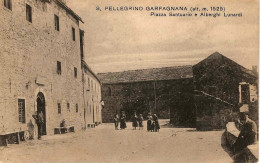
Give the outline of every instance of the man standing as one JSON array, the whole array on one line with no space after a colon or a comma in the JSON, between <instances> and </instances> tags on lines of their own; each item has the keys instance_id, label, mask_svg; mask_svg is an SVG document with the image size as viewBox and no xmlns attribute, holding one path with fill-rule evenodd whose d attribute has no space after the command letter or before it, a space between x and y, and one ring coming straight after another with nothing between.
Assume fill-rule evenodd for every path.
<instances>
[{"instance_id":1,"label":"man standing","mask_svg":"<svg viewBox=\"0 0 260 163\"><path fill-rule=\"evenodd\" d=\"M33 116L33 117L35 120L38 127L38 138L40 141L42 134L42 129L43 131L42 127L43 129L44 120L44 116L42 111L40 111L36 112Z\"/></svg>"},{"instance_id":2,"label":"man standing","mask_svg":"<svg viewBox=\"0 0 260 163\"><path fill-rule=\"evenodd\" d=\"M240 109L239 118L239 122L241 126L240 134L239 135L236 141L233 145L232 147L235 154L235 160L237 160L242 161L247 160L246 156L243 151L249 145L256 143L257 139L257 126L255 122L248 117L248 111L242 111Z\"/></svg>"}]
</instances>

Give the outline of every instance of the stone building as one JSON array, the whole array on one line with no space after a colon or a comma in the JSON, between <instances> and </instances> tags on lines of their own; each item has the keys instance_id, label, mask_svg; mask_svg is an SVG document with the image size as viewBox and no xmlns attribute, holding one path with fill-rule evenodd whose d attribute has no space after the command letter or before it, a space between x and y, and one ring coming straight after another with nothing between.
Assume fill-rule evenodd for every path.
<instances>
[{"instance_id":1,"label":"stone building","mask_svg":"<svg viewBox=\"0 0 260 163\"><path fill-rule=\"evenodd\" d=\"M201 130L224 129L227 122L230 121L234 121L236 118L236 114L241 106L247 107L249 110L249 117L258 122L258 77L256 70L254 71L249 70L240 65L228 58L217 52L216 52L197 64L193 66L193 75L195 96L194 97L196 112L196 123L197 129Z\"/></svg>"},{"instance_id":2,"label":"stone building","mask_svg":"<svg viewBox=\"0 0 260 163\"><path fill-rule=\"evenodd\" d=\"M195 112L193 104L193 89L192 66L182 66L178 67L173 67L149 69L109 73L100 73L98 76L102 83L102 98L105 104L102 113L103 122L112 122L114 114L123 110L126 112L127 118L129 121L135 110L139 114L143 114L145 118L149 112L156 113L158 114L159 118L168 118L172 117L172 121L176 126L195 127Z\"/></svg>"},{"instance_id":3,"label":"stone building","mask_svg":"<svg viewBox=\"0 0 260 163\"><path fill-rule=\"evenodd\" d=\"M0 21L1 25L0 30L0 72L1 76L0 83L0 134L2 135L15 132L28 130L28 126L32 126L37 127L32 116L37 110L42 110L45 116L44 134L50 135L54 134L54 127L58 127L64 118L66 123L75 127L75 131L86 127L88 123L101 122L101 107L97 101L101 98L100 89L100 83L94 73L90 70L85 62L84 49L84 32L79 28L79 24L83 22L81 18L68 7L64 1L58 0L2 0L0 6ZM89 92L85 90L86 87L84 81L86 77L95 84L96 90ZM89 112L85 101L90 101L95 98L95 104L91 103L91 106L97 107L95 116ZM33 134L37 134L36 128ZM96 96L92 99L92 94Z\"/></svg>"},{"instance_id":4,"label":"stone building","mask_svg":"<svg viewBox=\"0 0 260 163\"><path fill-rule=\"evenodd\" d=\"M217 51L204 60L193 66L187 66L173 67L154 69L139 70L110 73L100 73L98 75L102 83L102 99L104 100L105 106L102 111L103 122L111 122L114 114L122 110L126 111L129 121L134 110L145 115L149 112L157 113L160 118L170 118L171 123L175 126L186 127L195 127L199 130L203 130L224 129L227 122L235 120L236 114L239 110L238 108L243 105L249 108L251 118L258 123L258 97L257 86L258 77L256 73L243 67L219 53Z\"/></svg>"},{"instance_id":5,"label":"stone building","mask_svg":"<svg viewBox=\"0 0 260 163\"><path fill-rule=\"evenodd\" d=\"M102 121L101 111L102 111L101 91L101 85L99 80L96 75L86 63L85 61L82 61L83 71L83 87L84 85L83 91L84 89L83 96L84 106L85 110L84 112L86 124L101 123Z\"/></svg>"}]
</instances>

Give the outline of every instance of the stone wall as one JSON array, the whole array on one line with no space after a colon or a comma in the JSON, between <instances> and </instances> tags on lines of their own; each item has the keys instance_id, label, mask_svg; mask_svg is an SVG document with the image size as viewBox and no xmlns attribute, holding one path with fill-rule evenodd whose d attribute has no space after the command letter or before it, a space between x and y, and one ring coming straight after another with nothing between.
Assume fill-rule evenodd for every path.
<instances>
[{"instance_id":1,"label":"stone wall","mask_svg":"<svg viewBox=\"0 0 260 163\"><path fill-rule=\"evenodd\" d=\"M180 116L181 118L175 120L176 123L186 126L189 123L186 123L184 116L187 116L186 120L190 118L191 123L195 122L195 112L193 109L193 103L192 99L193 89L193 80L190 78L186 79L171 80L159 81L136 82L128 83L102 84L102 97L104 101L105 105L102 114L103 122L112 122L114 113L123 110L126 112L127 119L130 120L132 115L134 111L137 111L137 114L143 114L145 118L149 112L158 114L159 118L167 118L174 117L170 115ZM181 98L184 98L183 102L178 101L180 94L182 95ZM188 101L185 100L188 100L189 104L184 104ZM173 107L177 105L178 102L178 107Z\"/></svg>"},{"instance_id":2,"label":"stone wall","mask_svg":"<svg viewBox=\"0 0 260 163\"><path fill-rule=\"evenodd\" d=\"M235 121L237 119L236 108L235 106L226 103L220 100L210 96L207 96L202 94L198 94L194 96L196 112L196 126L197 130L208 130L225 129L227 122Z\"/></svg>"},{"instance_id":3,"label":"stone wall","mask_svg":"<svg viewBox=\"0 0 260 163\"><path fill-rule=\"evenodd\" d=\"M0 84L0 133L12 132L15 130L22 130L27 128L28 123L33 123L35 127L35 122L31 115L37 110L37 105L36 98L38 93L41 92L45 95L46 107L47 135L53 134L54 127L59 126L62 119L66 120L67 124L74 125L77 130L84 127L84 112L82 76L80 51L79 30L79 22L71 16L53 1L47 3L40 1L20 0L12 1L12 11L3 6L3 1L0 5L0 22L1 26L0 39L0 71L1 75ZM25 99L26 115L26 123L18 123L18 98ZM32 23L26 20L26 3L32 7ZM59 15L59 21L60 31L55 30L54 19L54 14ZM57 74L57 61L61 61L61 75ZM74 27L76 32L76 41L72 40L72 27ZM61 103L61 114L58 114L58 103ZM74 67L77 67L77 78L74 77ZM76 104L78 104L79 111L76 113ZM70 109L67 108L67 103L70 103Z\"/></svg>"},{"instance_id":4,"label":"stone wall","mask_svg":"<svg viewBox=\"0 0 260 163\"><path fill-rule=\"evenodd\" d=\"M193 70L194 88L195 92L199 93L195 98L196 114L197 124L197 129L202 130L206 130L221 129L225 128L225 123L233 120L237 116L232 112L239 112L239 107L244 104L240 102L240 97L239 86L241 82L244 82L257 87L257 76L253 75L251 71L246 69L240 65L222 55L218 53L215 53L210 56L196 65L193 66ZM258 113L258 99L254 102L249 104L250 117L251 115L254 120L258 122ZM230 117L231 115L231 119L226 117Z\"/></svg>"}]
</instances>

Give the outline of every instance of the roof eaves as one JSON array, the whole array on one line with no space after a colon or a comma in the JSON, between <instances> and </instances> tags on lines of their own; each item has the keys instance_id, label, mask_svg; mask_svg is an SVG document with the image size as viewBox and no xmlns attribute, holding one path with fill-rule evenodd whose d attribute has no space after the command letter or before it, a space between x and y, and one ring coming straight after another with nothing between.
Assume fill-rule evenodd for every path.
<instances>
[{"instance_id":1,"label":"roof eaves","mask_svg":"<svg viewBox=\"0 0 260 163\"><path fill-rule=\"evenodd\" d=\"M60 0L56 0L56 2L68 12L75 18L80 21L84 24L84 22L81 18L80 16L79 16L70 8L64 3Z\"/></svg>"},{"instance_id":2,"label":"roof eaves","mask_svg":"<svg viewBox=\"0 0 260 163\"><path fill-rule=\"evenodd\" d=\"M101 82L99 78L97 76L87 64L83 59L82 61L83 65L86 66L87 70L97 79L100 84L101 84Z\"/></svg>"}]
</instances>

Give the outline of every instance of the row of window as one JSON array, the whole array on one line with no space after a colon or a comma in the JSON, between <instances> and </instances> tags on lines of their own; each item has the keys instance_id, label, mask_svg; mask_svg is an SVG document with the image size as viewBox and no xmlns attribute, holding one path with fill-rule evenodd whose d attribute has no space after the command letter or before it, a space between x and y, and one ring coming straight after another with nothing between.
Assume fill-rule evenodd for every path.
<instances>
[{"instance_id":1,"label":"row of window","mask_svg":"<svg viewBox=\"0 0 260 163\"><path fill-rule=\"evenodd\" d=\"M88 88L92 88L91 89L96 91L97 92L101 91L100 90L100 89L97 84L98 83L93 83L93 80L90 80L89 76L88 79Z\"/></svg>"},{"instance_id":2,"label":"row of window","mask_svg":"<svg viewBox=\"0 0 260 163\"><path fill-rule=\"evenodd\" d=\"M25 106L25 99L18 99L18 112L19 122L24 123L26 123L25 114L25 109L26 111ZM62 108L61 110L61 105L60 103L56 104L58 105L58 114L61 114ZM78 109L78 104L76 104L75 107L75 111L77 114L79 110ZM67 103L67 111L70 112L70 103Z\"/></svg>"},{"instance_id":3,"label":"row of window","mask_svg":"<svg viewBox=\"0 0 260 163\"><path fill-rule=\"evenodd\" d=\"M89 104L88 103L87 101L87 108L89 108L89 112L91 113L92 112L92 108L93 108L93 112L95 108L94 105L93 103L93 105ZM96 106L96 113L99 113L100 112L99 107L100 106ZM94 107L92 107L92 106L93 106Z\"/></svg>"},{"instance_id":4,"label":"row of window","mask_svg":"<svg viewBox=\"0 0 260 163\"><path fill-rule=\"evenodd\" d=\"M61 114L62 109L61 108L61 103L57 103L58 109L58 114ZM70 112L70 103L67 103L67 111ZM78 104L76 104L75 107L75 111L77 114L78 110Z\"/></svg>"},{"instance_id":5,"label":"row of window","mask_svg":"<svg viewBox=\"0 0 260 163\"><path fill-rule=\"evenodd\" d=\"M57 74L60 75L61 75L62 70L61 72L62 69L61 66L61 62L59 61L57 61ZM77 69L78 68L74 67L74 77L77 78Z\"/></svg>"},{"instance_id":6,"label":"row of window","mask_svg":"<svg viewBox=\"0 0 260 163\"><path fill-rule=\"evenodd\" d=\"M26 20L30 22L31 24L32 22L32 7L28 4L26 4ZM58 16L54 14L54 22L55 30L59 31L60 29L60 25L59 16ZM12 0L4 0L4 5L7 9L12 10ZM75 29L76 28L72 27L72 40L75 41L76 39Z\"/></svg>"},{"instance_id":7,"label":"row of window","mask_svg":"<svg viewBox=\"0 0 260 163\"><path fill-rule=\"evenodd\" d=\"M25 99L18 99L18 110L19 118L19 122L24 123L26 123L25 114ZM61 114L62 110L61 105L61 103L57 103L57 108L58 114ZM93 106L93 112L95 108L94 107L95 106L90 104L90 106L87 102L87 107L89 107L89 111L91 114L92 110L92 106ZM78 108L78 104L75 104L75 111L77 114L79 110ZM67 111L70 112L70 103L67 103ZM96 113L99 113L100 112L99 107L100 106L96 106Z\"/></svg>"}]
</instances>

